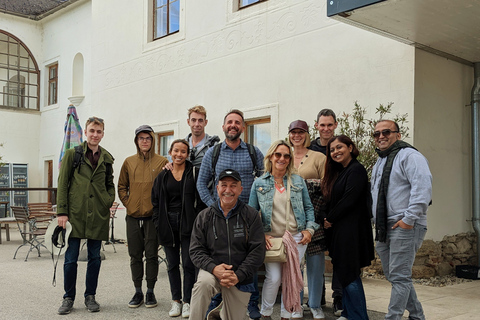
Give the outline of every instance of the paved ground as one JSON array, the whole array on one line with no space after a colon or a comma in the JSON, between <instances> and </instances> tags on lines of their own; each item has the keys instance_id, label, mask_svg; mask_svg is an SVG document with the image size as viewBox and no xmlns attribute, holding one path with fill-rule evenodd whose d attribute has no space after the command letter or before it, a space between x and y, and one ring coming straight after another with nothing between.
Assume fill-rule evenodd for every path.
<instances>
[{"instance_id":1,"label":"paved ground","mask_svg":"<svg viewBox=\"0 0 480 320\"><path fill-rule=\"evenodd\" d=\"M71 314L64 316L57 315L57 310L61 303L63 292L63 258L59 261L57 272L57 286L52 286L53 270L53 263L48 251L42 249L40 258L35 252L31 253L27 262L24 261L28 248L24 247L20 249L16 260L12 259L16 249L21 243L17 229L11 229L12 241L4 241L0 248L0 319L48 319L64 317L76 319L171 319L167 314L170 307L170 293L165 264L160 265L159 278L155 292L160 306L153 308L144 308L131 309L126 306L134 292L130 276L128 252L125 244L115 244L118 253L114 253L111 245L106 245L104 251L106 258L102 263L97 299L101 306L101 312L93 314L87 312L83 304L83 296L86 262L79 262L77 290L80 293ZM417 287L417 292L424 306L428 320L454 319L479 319L480 309L480 282L472 282L444 288ZM375 320L383 319L388 303L390 287L387 281L366 279L364 283L369 311L370 319ZM326 320L337 319L331 313L331 291L327 290ZM279 319L279 305L277 305L272 319ZM305 312L305 319L312 319L311 312ZM2 230L3 241L5 239L5 230Z\"/></svg>"}]
</instances>

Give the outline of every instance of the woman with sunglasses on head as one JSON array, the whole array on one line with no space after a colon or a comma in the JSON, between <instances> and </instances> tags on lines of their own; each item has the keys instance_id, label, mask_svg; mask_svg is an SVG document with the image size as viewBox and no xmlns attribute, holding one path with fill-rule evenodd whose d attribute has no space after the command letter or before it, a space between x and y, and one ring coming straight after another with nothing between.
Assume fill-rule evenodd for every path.
<instances>
[{"instance_id":1,"label":"woman with sunglasses on head","mask_svg":"<svg viewBox=\"0 0 480 320\"><path fill-rule=\"evenodd\" d=\"M340 319L357 320L363 320L368 319L365 296L360 276L362 268L371 264L374 257L373 235L371 221L371 196L367 173L363 165L356 160L359 152L352 140L344 135L332 137L327 145L327 157L325 175L322 185L322 190L327 206L327 216L324 222L324 226L327 234L329 253L332 259L333 269L337 274L343 288L343 310Z\"/></svg>"},{"instance_id":2,"label":"woman with sunglasses on head","mask_svg":"<svg viewBox=\"0 0 480 320\"><path fill-rule=\"evenodd\" d=\"M300 293L303 287L300 270L300 262L315 230L319 227L314 221L314 212L303 177L293 174L292 150L288 143L282 140L278 140L271 145L264 159L265 173L254 181L250 194L249 205L260 210L264 227L267 251L272 248L271 238L283 238L287 253L287 263L275 262L265 263L266 272L262 292L262 304L260 312L264 318L270 319L280 284L284 283L282 289L281 319L290 319L294 311L301 312Z\"/></svg>"},{"instance_id":3,"label":"woman with sunglasses on head","mask_svg":"<svg viewBox=\"0 0 480 320\"><path fill-rule=\"evenodd\" d=\"M301 120L295 120L289 126L289 141L293 148L294 164L297 174L306 180L308 190L315 212L315 222L319 224L320 228L313 234L312 240L308 245L305 257L307 268L308 304L312 313L314 320L321 320L325 319L321 304L323 292L325 263L324 251L326 250L326 245L324 237L323 221L325 214L323 209L320 186L321 180L324 176L324 171L326 158L323 153L314 151L307 149L310 145L309 127L305 121ZM293 314L293 319L299 319L303 318L303 312ZM301 300L303 300L303 291L301 295Z\"/></svg>"},{"instance_id":4,"label":"woman with sunglasses on head","mask_svg":"<svg viewBox=\"0 0 480 320\"><path fill-rule=\"evenodd\" d=\"M168 264L168 274L172 299L172 306L168 316L174 317L181 315L185 319L190 316L189 305L193 286L195 282L195 268L189 256L190 236L196 216L200 211L206 207L201 200L196 188L196 183L199 169L195 168L187 159L190 151L188 142L181 138L172 142L169 152L173 165L173 170L164 169L156 178L152 189L153 221L157 230L159 244L163 246ZM182 287L180 271L180 253L182 258L183 280L183 305L182 302Z\"/></svg>"}]
</instances>

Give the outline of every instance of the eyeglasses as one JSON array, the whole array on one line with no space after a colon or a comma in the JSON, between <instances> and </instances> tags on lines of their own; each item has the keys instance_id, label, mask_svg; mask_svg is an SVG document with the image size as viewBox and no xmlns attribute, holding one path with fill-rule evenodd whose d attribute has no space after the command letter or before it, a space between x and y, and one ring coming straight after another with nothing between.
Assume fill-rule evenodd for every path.
<instances>
[{"instance_id":1,"label":"eyeglasses","mask_svg":"<svg viewBox=\"0 0 480 320\"><path fill-rule=\"evenodd\" d=\"M101 118L95 117L90 117L89 119L88 117L88 122L95 122L97 121L103 124L104 122L105 121Z\"/></svg>"},{"instance_id":2,"label":"eyeglasses","mask_svg":"<svg viewBox=\"0 0 480 320\"><path fill-rule=\"evenodd\" d=\"M138 140L141 141L152 141L152 137L138 137Z\"/></svg>"},{"instance_id":3,"label":"eyeglasses","mask_svg":"<svg viewBox=\"0 0 480 320\"><path fill-rule=\"evenodd\" d=\"M283 157L285 160L290 160L291 156L290 154L283 154L279 152L275 152L274 155L276 159L280 159L283 155Z\"/></svg>"},{"instance_id":4,"label":"eyeglasses","mask_svg":"<svg viewBox=\"0 0 480 320\"><path fill-rule=\"evenodd\" d=\"M306 133L307 132L302 130L292 131L294 130L290 131L290 133L292 136L297 135L302 135Z\"/></svg>"},{"instance_id":5,"label":"eyeglasses","mask_svg":"<svg viewBox=\"0 0 480 320\"><path fill-rule=\"evenodd\" d=\"M389 137L391 133L399 133L399 131L393 131L389 129L385 129L381 131L376 131L373 133L373 137L376 139L378 138L382 135L386 138L388 138Z\"/></svg>"}]
</instances>

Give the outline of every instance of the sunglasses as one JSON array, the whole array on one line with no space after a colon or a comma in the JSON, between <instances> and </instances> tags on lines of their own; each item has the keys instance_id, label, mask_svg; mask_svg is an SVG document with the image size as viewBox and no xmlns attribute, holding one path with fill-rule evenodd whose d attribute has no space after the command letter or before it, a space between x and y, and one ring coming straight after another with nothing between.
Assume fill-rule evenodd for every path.
<instances>
[{"instance_id":1,"label":"sunglasses","mask_svg":"<svg viewBox=\"0 0 480 320\"><path fill-rule=\"evenodd\" d=\"M373 133L373 137L377 139L378 138L382 135L387 138L389 137L391 133L399 133L399 131L393 131L389 129L387 129L380 131L376 131Z\"/></svg>"},{"instance_id":2,"label":"sunglasses","mask_svg":"<svg viewBox=\"0 0 480 320\"><path fill-rule=\"evenodd\" d=\"M290 160L291 156L290 154L283 154L279 152L275 152L274 155L276 159L280 159L283 155L283 157L285 160Z\"/></svg>"},{"instance_id":3,"label":"sunglasses","mask_svg":"<svg viewBox=\"0 0 480 320\"><path fill-rule=\"evenodd\" d=\"M105 121L101 118L95 117L92 117L88 118L88 120L89 122L93 122L97 121L103 124L104 122Z\"/></svg>"}]
</instances>

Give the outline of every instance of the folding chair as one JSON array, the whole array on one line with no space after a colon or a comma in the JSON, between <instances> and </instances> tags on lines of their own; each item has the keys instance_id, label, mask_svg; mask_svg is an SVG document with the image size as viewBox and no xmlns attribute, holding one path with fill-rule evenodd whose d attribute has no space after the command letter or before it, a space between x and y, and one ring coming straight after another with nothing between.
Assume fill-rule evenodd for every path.
<instances>
[{"instance_id":1,"label":"folding chair","mask_svg":"<svg viewBox=\"0 0 480 320\"><path fill-rule=\"evenodd\" d=\"M115 242L118 242L118 240L114 239L114 219L116 219L116 213L119 206L119 203L116 202L115 201L110 209L110 219L111 237L108 241L104 243L107 244L112 244L112 245L114 249L114 253L116 253Z\"/></svg>"},{"instance_id":2,"label":"folding chair","mask_svg":"<svg viewBox=\"0 0 480 320\"><path fill-rule=\"evenodd\" d=\"M27 261L29 254L33 249L37 249L39 258L41 256L40 251L40 247L42 246L47 249L44 244L44 236L46 232L46 229L38 229L36 225L36 220L30 217L25 207L17 206L11 206L14 215L17 223L18 228L23 240L23 244L18 247L15 252L13 259L15 259L18 251L22 246L30 245L29 251L28 251L26 256L25 261Z\"/></svg>"}]
</instances>

